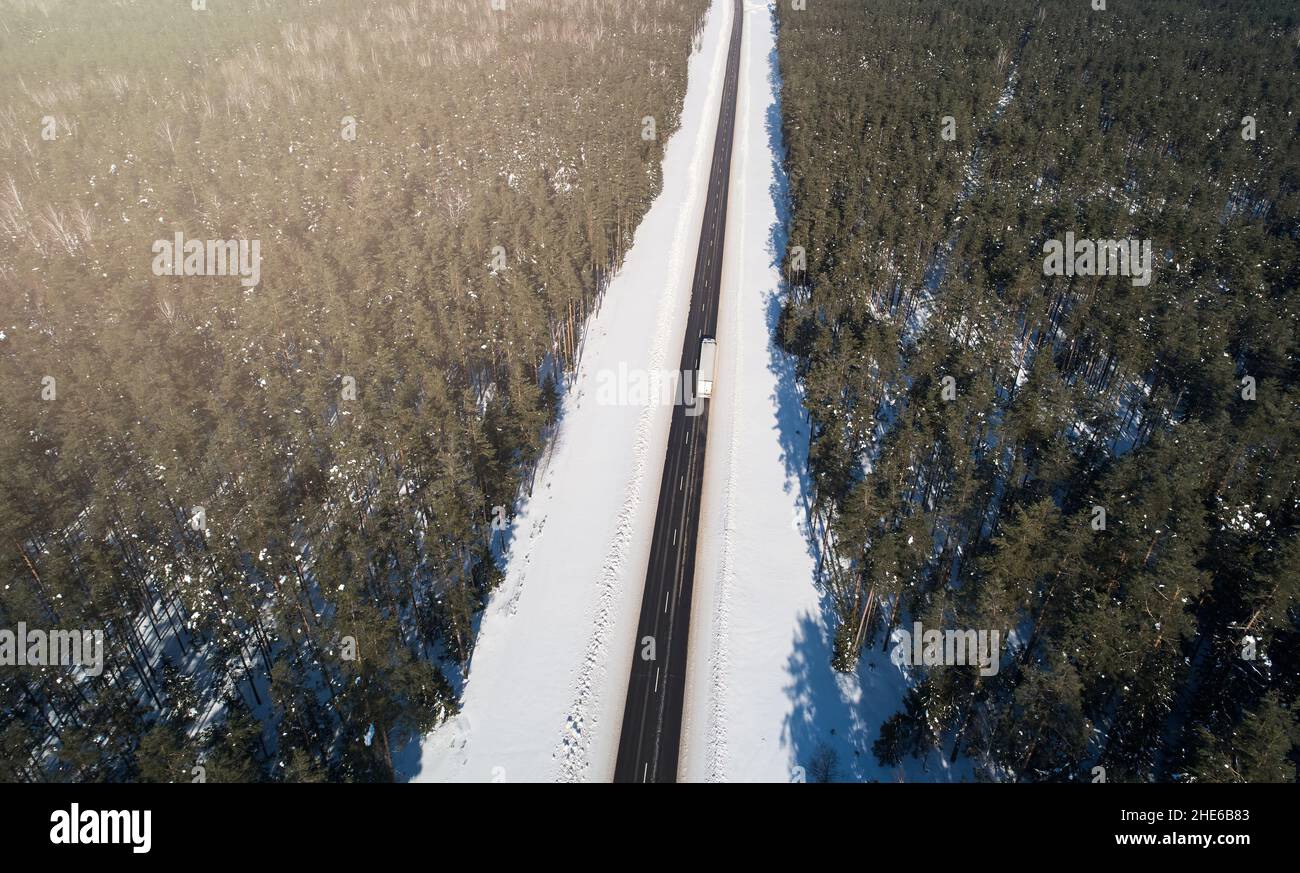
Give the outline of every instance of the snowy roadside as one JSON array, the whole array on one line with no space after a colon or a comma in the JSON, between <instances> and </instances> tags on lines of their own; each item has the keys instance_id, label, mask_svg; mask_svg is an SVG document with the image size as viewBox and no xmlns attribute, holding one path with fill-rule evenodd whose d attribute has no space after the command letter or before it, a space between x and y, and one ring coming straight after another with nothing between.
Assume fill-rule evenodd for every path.
<instances>
[{"instance_id":1,"label":"snowy roadside","mask_svg":"<svg viewBox=\"0 0 1300 873\"><path fill-rule=\"evenodd\" d=\"M831 612L816 584L817 563L805 507L812 494L806 471L808 428L792 360L774 346L788 217L786 182L780 163L782 146L774 12L769 3L751 0L747 3L719 326L719 383L710 410L710 431L697 562L679 779L686 781L786 781L817 778L818 762L837 779L919 780L956 778L935 755L926 765L910 759L903 771L881 771L870 749L881 723L899 709L908 679L880 649L864 653L857 675L840 676L831 669Z\"/></svg>"},{"instance_id":2,"label":"snowy roadside","mask_svg":"<svg viewBox=\"0 0 1300 873\"><path fill-rule=\"evenodd\" d=\"M412 781L608 781L612 776L672 407L668 405L608 405L597 402L600 384L621 371L660 372L676 368L687 315L694 258L703 212L731 18L730 3L714 0L698 48L691 56L680 127L666 146L663 167L664 187L638 228L622 268L606 291L600 310L585 325L583 358L563 402L561 420L543 473L514 518L505 579L485 609L462 700L462 712L400 755L397 769ZM639 119L631 119L628 130L639 131Z\"/></svg>"}]
</instances>

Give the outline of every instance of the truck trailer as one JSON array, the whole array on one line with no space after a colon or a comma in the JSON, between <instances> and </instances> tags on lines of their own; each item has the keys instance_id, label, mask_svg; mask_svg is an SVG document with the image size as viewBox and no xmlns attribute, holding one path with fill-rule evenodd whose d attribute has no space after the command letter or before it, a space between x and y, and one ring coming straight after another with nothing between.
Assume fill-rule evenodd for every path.
<instances>
[{"instance_id":1,"label":"truck trailer","mask_svg":"<svg viewBox=\"0 0 1300 873\"><path fill-rule=\"evenodd\" d=\"M703 337L701 344L697 377L697 395L702 398L709 398L712 394L716 361L717 341L712 337Z\"/></svg>"}]
</instances>

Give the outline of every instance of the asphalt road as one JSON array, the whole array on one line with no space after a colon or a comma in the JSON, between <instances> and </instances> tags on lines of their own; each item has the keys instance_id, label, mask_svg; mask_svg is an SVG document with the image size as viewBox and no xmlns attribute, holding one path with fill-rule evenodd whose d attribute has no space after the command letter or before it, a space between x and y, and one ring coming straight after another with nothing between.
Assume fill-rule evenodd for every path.
<instances>
[{"instance_id":1,"label":"asphalt road","mask_svg":"<svg viewBox=\"0 0 1300 873\"><path fill-rule=\"evenodd\" d=\"M674 407L641 610L614 776L615 782L672 782L676 780L686 675L688 633L707 434L709 400L696 400L696 406L678 405ZM698 365L701 338L716 335L743 20L742 0L734 0L734 16L704 216L692 286L690 310L679 370L693 374ZM719 383L714 388L725 394L729 388Z\"/></svg>"}]
</instances>

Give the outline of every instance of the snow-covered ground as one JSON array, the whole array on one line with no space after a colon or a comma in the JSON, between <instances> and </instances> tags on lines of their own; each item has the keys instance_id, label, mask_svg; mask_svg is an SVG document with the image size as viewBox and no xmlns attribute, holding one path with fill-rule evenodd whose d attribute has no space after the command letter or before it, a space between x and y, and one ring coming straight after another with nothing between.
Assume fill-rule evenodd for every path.
<instances>
[{"instance_id":1,"label":"snow-covered ground","mask_svg":"<svg viewBox=\"0 0 1300 873\"><path fill-rule=\"evenodd\" d=\"M706 190L732 15L730 2L714 0L697 50L691 55L681 125L666 146L663 169L664 188L641 223L621 271L607 289L601 308L586 325L582 361L564 400L559 427L531 496L514 516L505 578L484 612L464 691L462 712L399 757L398 770L414 781L607 781L612 777L671 413L670 405L612 405L600 401L599 386L619 370L658 373L678 366Z\"/></svg>"},{"instance_id":2,"label":"snow-covered ground","mask_svg":"<svg viewBox=\"0 0 1300 873\"><path fill-rule=\"evenodd\" d=\"M878 647L864 656L857 676L837 676L831 668L831 612L817 584L817 555L805 508L812 497L806 470L808 428L792 363L772 342L779 309L788 212L786 182L783 171L775 23L771 5L751 0L747 4L719 327L719 376L710 410L709 438L693 608L680 779L688 781L786 781L815 778L814 758L830 763L837 780L954 779L936 753L928 762L907 761L901 771L881 771L870 749L882 721L899 709L907 678Z\"/></svg>"}]
</instances>

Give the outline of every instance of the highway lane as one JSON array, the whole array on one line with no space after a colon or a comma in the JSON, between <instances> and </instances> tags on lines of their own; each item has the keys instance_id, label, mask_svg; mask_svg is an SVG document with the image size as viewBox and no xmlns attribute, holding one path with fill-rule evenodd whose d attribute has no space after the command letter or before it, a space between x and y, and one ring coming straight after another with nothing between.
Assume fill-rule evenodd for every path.
<instances>
[{"instance_id":1,"label":"highway lane","mask_svg":"<svg viewBox=\"0 0 1300 873\"><path fill-rule=\"evenodd\" d=\"M635 646L631 656L631 668L614 777L615 782L673 782L676 778L684 697L691 600L708 424L708 400L695 398L695 406L676 405L673 412ZM736 0L705 209L692 286L690 309L679 370L690 375L693 388L702 337L716 335L738 82L743 15L742 0Z\"/></svg>"}]
</instances>

